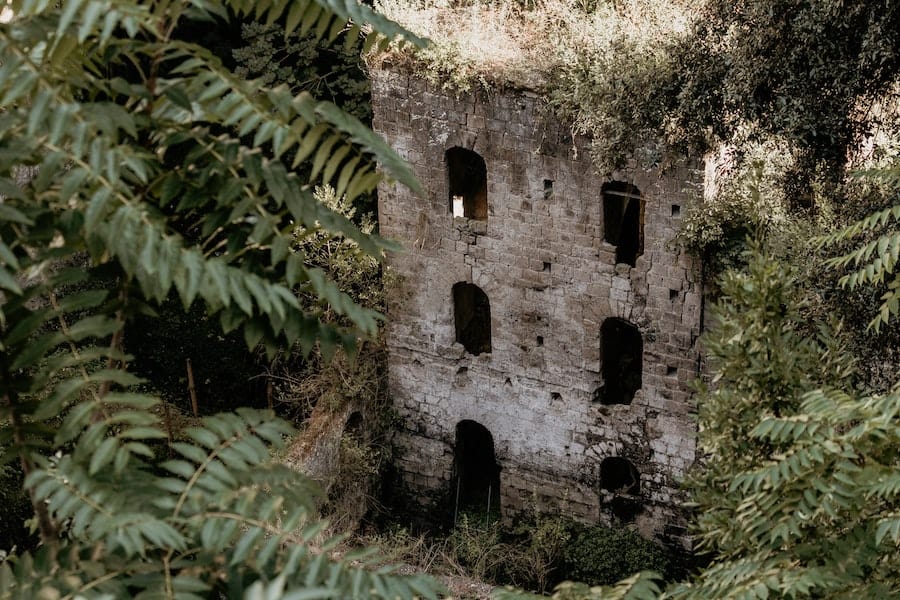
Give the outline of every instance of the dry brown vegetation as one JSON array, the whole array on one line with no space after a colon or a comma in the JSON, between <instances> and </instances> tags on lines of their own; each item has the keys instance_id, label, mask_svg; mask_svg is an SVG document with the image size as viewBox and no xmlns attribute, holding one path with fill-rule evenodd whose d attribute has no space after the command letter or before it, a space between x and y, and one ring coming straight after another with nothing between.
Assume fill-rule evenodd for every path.
<instances>
[{"instance_id":1,"label":"dry brown vegetation","mask_svg":"<svg viewBox=\"0 0 900 600\"><path fill-rule=\"evenodd\" d=\"M545 85L554 70L574 59L575 53L584 48L596 48L614 52L622 42L648 47L688 31L692 14L688 7L677 1L629 0L595 6L586 0L542 0L525 3L506 0L491 2L458 3L445 0L378 0L378 10L417 34L429 38L433 43L429 48L415 53L395 48L370 60L416 63L430 79L447 87L467 90L474 84L522 87L538 89Z\"/></svg>"}]
</instances>

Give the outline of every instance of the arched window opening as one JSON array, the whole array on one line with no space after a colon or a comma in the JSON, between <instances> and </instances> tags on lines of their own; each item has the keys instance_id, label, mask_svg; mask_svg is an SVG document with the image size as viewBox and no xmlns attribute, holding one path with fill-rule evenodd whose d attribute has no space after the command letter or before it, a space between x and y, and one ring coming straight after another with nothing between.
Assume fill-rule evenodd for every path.
<instances>
[{"instance_id":1,"label":"arched window opening","mask_svg":"<svg viewBox=\"0 0 900 600\"><path fill-rule=\"evenodd\" d=\"M453 285L454 316L456 331L456 341L462 344L468 352L474 355L491 352L491 318L489 301L487 296L478 286L464 282L460 282Z\"/></svg>"},{"instance_id":2,"label":"arched window opening","mask_svg":"<svg viewBox=\"0 0 900 600\"><path fill-rule=\"evenodd\" d=\"M642 387L642 361L643 345L641 335L636 326L620 318L607 318L601 326L601 368L604 384L595 395L595 399L606 405L631 403L637 390Z\"/></svg>"},{"instance_id":3,"label":"arched window opening","mask_svg":"<svg viewBox=\"0 0 900 600\"><path fill-rule=\"evenodd\" d=\"M454 216L480 220L486 220L488 216L487 193L487 173L486 164L483 158L475 152L461 147L454 147L446 151L446 160L448 177L450 209Z\"/></svg>"},{"instance_id":4,"label":"arched window opening","mask_svg":"<svg viewBox=\"0 0 900 600\"><path fill-rule=\"evenodd\" d=\"M638 495L640 492L640 478L639 473L632 463L626 459L621 457L607 457L601 462L600 469L600 487L615 494Z\"/></svg>"},{"instance_id":5,"label":"arched window opening","mask_svg":"<svg viewBox=\"0 0 900 600\"><path fill-rule=\"evenodd\" d=\"M475 421L464 420L457 423L454 453L454 472L452 493L454 497L454 521L462 512L470 512L477 515L498 516L500 512L500 467L496 461L493 438L489 430Z\"/></svg>"},{"instance_id":6,"label":"arched window opening","mask_svg":"<svg viewBox=\"0 0 900 600\"><path fill-rule=\"evenodd\" d=\"M364 436L363 431L364 419L360 411L354 411L349 416L345 424L344 431L344 435L349 437L358 442L362 441Z\"/></svg>"},{"instance_id":7,"label":"arched window opening","mask_svg":"<svg viewBox=\"0 0 900 600\"><path fill-rule=\"evenodd\" d=\"M636 263L636 258L643 253L643 246L644 202L637 187L623 182L614 181L606 184L602 187L604 226L604 240L616 246L616 264L624 263L633 267Z\"/></svg>"}]
</instances>

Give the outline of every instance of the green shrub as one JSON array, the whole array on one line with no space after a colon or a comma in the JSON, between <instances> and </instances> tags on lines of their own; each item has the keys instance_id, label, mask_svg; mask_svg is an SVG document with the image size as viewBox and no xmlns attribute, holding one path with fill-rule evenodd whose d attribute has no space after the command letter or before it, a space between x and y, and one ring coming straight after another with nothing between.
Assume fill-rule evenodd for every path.
<instances>
[{"instance_id":1,"label":"green shrub","mask_svg":"<svg viewBox=\"0 0 900 600\"><path fill-rule=\"evenodd\" d=\"M568 549L572 530L575 525L571 518L554 515L544 515L534 512L528 514L514 526L507 536L509 549L502 577L503 582L534 590L543 593L560 581L561 565Z\"/></svg>"},{"instance_id":2,"label":"green shrub","mask_svg":"<svg viewBox=\"0 0 900 600\"><path fill-rule=\"evenodd\" d=\"M563 581L572 580L594 585L605 585L615 583L640 571L656 571L668 579L675 573L669 551L653 541L645 539L634 529L582 524L564 516L527 513L511 527L503 527L497 522L484 522L484 517L463 513L447 539L448 556L463 568L469 576L496 584L511 585L544 593Z\"/></svg>"},{"instance_id":3,"label":"green shrub","mask_svg":"<svg viewBox=\"0 0 900 600\"><path fill-rule=\"evenodd\" d=\"M459 517L456 525L448 537L449 553L451 558L464 568L469 576L484 581L497 581L499 575L504 569L507 560L506 551L506 545L502 543L502 533L499 521L485 522L484 517L463 512Z\"/></svg>"},{"instance_id":4,"label":"green shrub","mask_svg":"<svg viewBox=\"0 0 900 600\"><path fill-rule=\"evenodd\" d=\"M666 550L655 542L642 538L635 530L628 528L612 528L600 525L592 526L583 526L575 525L572 529L571 539L563 557L562 572L564 579L578 581L593 585L606 585L614 583L639 571L649 570L668 575L672 570L672 562Z\"/></svg>"},{"instance_id":5,"label":"green shrub","mask_svg":"<svg viewBox=\"0 0 900 600\"><path fill-rule=\"evenodd\" d=\"M791 201L785 193L784 182L795 167L792 149L787 143L776 139L770 139L760 142L742 142L741 149L720 152L716 159L715 177L707 180L708 189L702 202L690 202L676 238L688 251L707 260L707 273L713 281L716 274L733 267L741 265L747 238L761 235L790 238L792 247L798 243L793 234L797 222L804 219L790 210ZM824 209L828 204L824 198L817 198L817 204Z\"/></svg>"}]
</instances>

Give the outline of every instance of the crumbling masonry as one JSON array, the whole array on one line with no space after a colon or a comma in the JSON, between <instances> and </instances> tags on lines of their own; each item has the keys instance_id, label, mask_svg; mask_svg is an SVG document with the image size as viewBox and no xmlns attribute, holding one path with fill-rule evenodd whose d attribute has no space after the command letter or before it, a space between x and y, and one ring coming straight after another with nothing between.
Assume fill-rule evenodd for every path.
<instances>
[{"instance_id":1,"label":"crumbling masonry","mask_svg":"<svg viewBox=\"0 0 900 600\"><path fill-rule=\"evenodd\" d=\"M455 97L406 74L383 69L373 75L374 128L410 163L425 190L421 197L400 186L384 185L378 190L381 235L400 241L405 248L387 259L396 280L388 294L389 377L392 395L404 425L397 439L401 452L398 465L405 488L437 517L449 520L460 510L500 513L504 519L534 505L539 511L563 512L591 522L634 522L643 534L674 544L685 543L679 481L695 459L695 433L689 384L698 375L702 297L698 263L671 242L696 174L687 164L660 172L628 168L603 181L594 174L586 140L572 139L567 128L549 115L537 95L525 92Z\"/></svg>"}]
</instances>

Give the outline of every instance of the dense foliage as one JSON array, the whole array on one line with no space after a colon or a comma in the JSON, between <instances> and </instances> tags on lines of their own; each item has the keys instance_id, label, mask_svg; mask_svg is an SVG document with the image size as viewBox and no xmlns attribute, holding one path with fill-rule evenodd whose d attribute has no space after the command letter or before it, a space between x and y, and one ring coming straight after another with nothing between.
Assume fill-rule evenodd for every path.
<instances>
[{"instance_id":1,"label":"dense foliage","mask_svg":"<svg viewBox=\"0 0 900 600\"><path fill-rule=\"evenodd\" d=\"M370 88L368 79L362 69L360 54L364 38L351 31L342 32L335 44L318 38L313 32L302 35L296 31L287 36L279 26L250 21L242 26L241 37L244 45L232 50L233 57L237 65L236 74L245 78L259 80L263 85L270 86L284 84L294 92L307 91L317 98L330 100L344 110L367 123L371 118Z\"/></svg>"},{"instance_id":2,"label":"dense foliage","mask_svg":"<svg viewBox=\"0 0 900 600\"><path fill-rule=\"evenodd\" d=\"M673 572L673 561L669 551L652 541L644 539L636 530L626 527L611 527L597 525L589 527L585 526L573 528L572 537L562 554L562 575L566 580L583 582L590 585L610 585L628 575L641 571L650 570L666 576Z\"/></svg>"},{"instance_id":3,"label":"dense foliage","mask_svg":"<svg viewBox=\"0 0 900 600\"><path fill-rule=\"evenodd\" d=\"M900 47L900 8L893 2L819 0L814 2L794 0L712 0L695 7L690 26L680 35L647 39L640 30L631 35L623 34L613 41L619 51L609 54L609 48L589 47L573 54L576 60L560 71L561 81L554 97L559 106L610 149L626 150L653 137L694 154L706 152L720 142L737 143L739 150L749 141L767 140L771 135L788 142L797 164L793 178L839 177L850 148L877 127L883 115L871 109L897 82ZM810 194L810 188L794 187L796 193ZM647 5L645 12L660 10ZM795 197L800 204L809 198Z\"/></svg>"},{"instance_id":4,"label":"dense foliage","mask_svg":"<svg viewBox=\"0 0 900 600\"><path fill-rule=\"evenodd\" d=\"M376 160L390 175L415 188L409 169L368 128L332 104L283 88L268 88L233 75L205 47L173 37L180 21L252 16L331 39L349 23L355 33L367 22L375 27L368 44L405 33L364 6L340 2L151 2L72 0L62 3L16 0L10 4L11 20L0 24L0 392L0 458L21 464L40 536L40 548L15 554L0 564L0 597L304 597L436 597L437 587L424 577L399 577L368 567L364 557L332 558L312 516L312 487L297 473L270 461L268 445L280 445L291 428L267 412L247 410L207 418L178 441L167 440L154 409L157 399L137 392L123 341L127 322L175 295L185 309L198 304L227 331L239 330L250 348L260 343L269 353L296 343L302 350L355 347L357 335L375 332L378 315L356 304L293 246L296 227L347 237L378 258L385 244L315 198L311 182L292 175L291 168L305 163L315 181L330 182L349 201L377 184ZM320 321L326 310L341 316L342 324Z\"/></svg>"},{"instance_id":5,"label":"dense foliage","mask_svg":"<svg viewBox=\"0 0 900 600\"><path fill-rule=\"evenodd\" d=\"M820 244L831 247L841 242L852 243L862 238L863 243L844 255L831 258L828 262L829 266L848 271L839 281L840 285L853 290L866 287L884 290L880 297L880 306L867 327L877 332L900 312L900 237L900 164L895 164L890 168L881 169L864 174L869 178L880 180L892 193L888 196L895 204L875 212L860 220L819 239Z\"/></svg>"},{"instance_id":6,"label":"dense foliage","mask_svg":"<svg viewBox=\"0 0 900 600\"><path fill-rule=\"evenodd\" d=\"M722 297L714 309L715 324L705 345L713 363L713 388L700 394L700 444L707 457L691 484L698 510L698 540L716 558L692 583L673 590L674 598L764 598L768 593L780 597L892 597L900 592L900 516L900 468L895 442L899 435L900 389L883 396L868 396L856 391L851 364L834 329L824 322L811 331L801 316L802 295L788 269L771 256L757 249L744 272L730 271L721 280Z\"/></svg>"},{"instance_id":7,"label":"dense foliage","mask_svg":"<svg viewBox=\"0 0 900 600\"><path fill-rule=\"evenodd\" d=\"M679 92L673 108L673 123L668 130L686 138L699 137L709 127L717 140L731 140L738 128L749 127L760 135L773 134L789 140L810 160L825 160L827 168L839 173L851 145L872 126L877 117L866 110L896 82L900 49L900 7L892 2L818 0L814 2L791 0L744 1L714 0L704 4L691 33L677 47L673 58L681 68L674 78Z\"/></svg>"},{"instance_id":8,"label":"dense foliage","mask_svg":"<svg viewBox=\"0 0 900 600\"><path fill-rule=\"evenodd\" d=\"M463 513L447 538L448 554L473 577L496 584L509 585L544 593L565 581L579 581L591 586L611 585L632 574L641 571L653 571L669 576L674 574L673 564L664 548L655 541L645 539L634 529L622 526L586 525L565 516L551 516L528 512L519 516L511 526L504 526L498 521L485 521L483 515Z\"/></svg>"}]
</instances>

